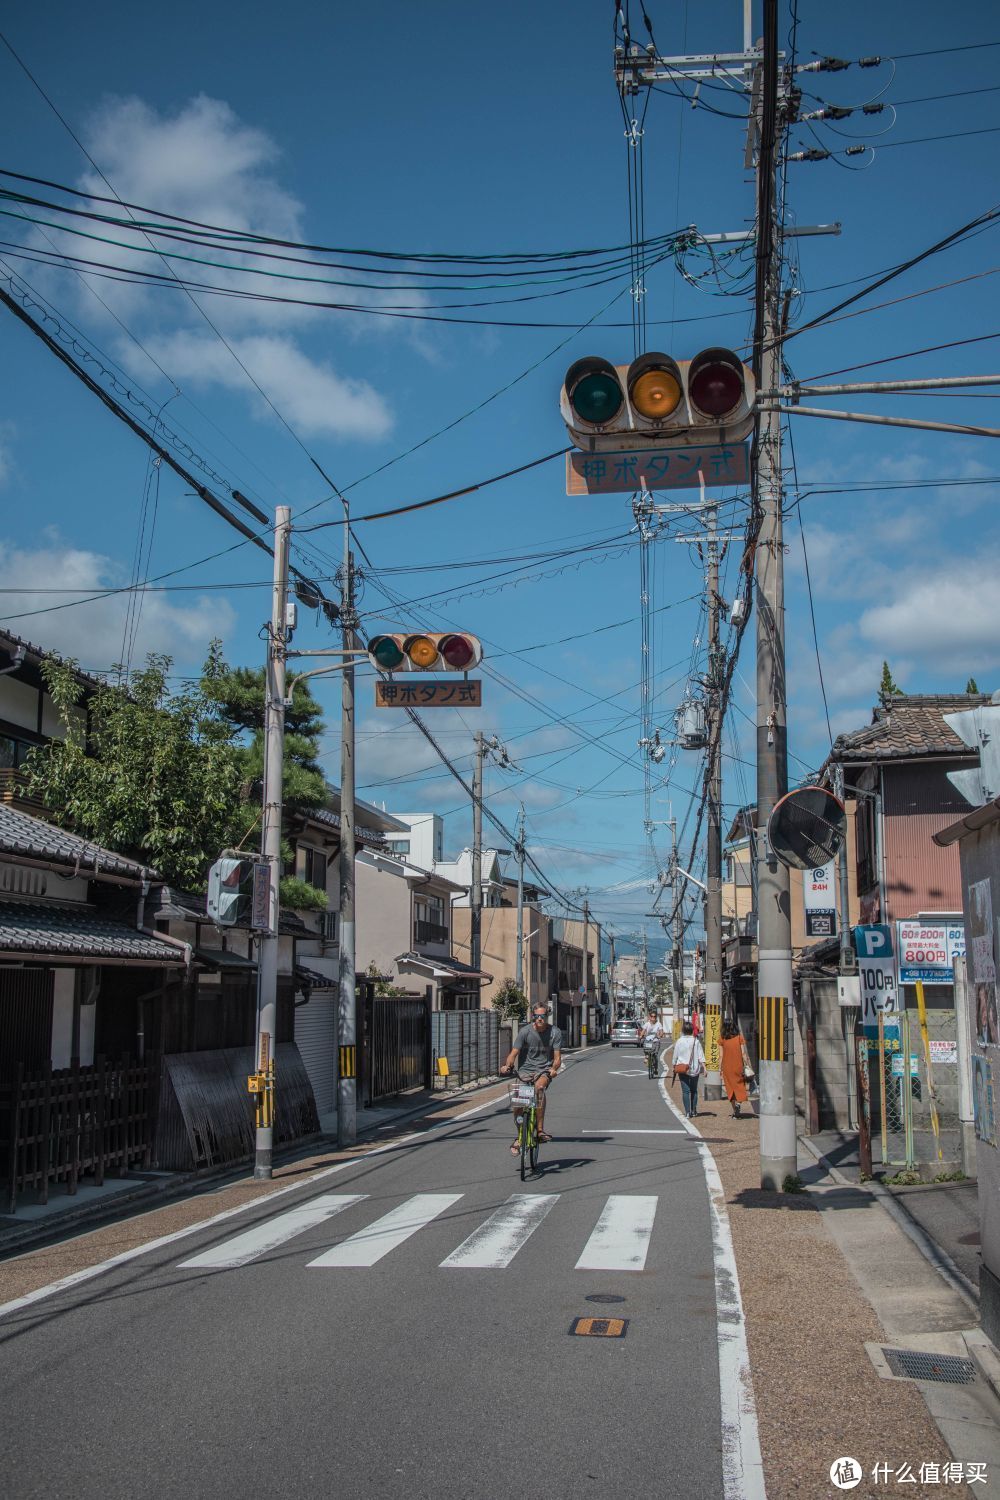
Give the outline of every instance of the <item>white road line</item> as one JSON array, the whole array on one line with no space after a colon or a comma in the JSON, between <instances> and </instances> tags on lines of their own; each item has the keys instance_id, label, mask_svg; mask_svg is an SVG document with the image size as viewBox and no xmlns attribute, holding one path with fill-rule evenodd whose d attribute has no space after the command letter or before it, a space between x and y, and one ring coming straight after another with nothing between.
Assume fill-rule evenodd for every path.
<instances>
[{"instance_id":1,"label":"white road line","mask_svg":"<svg viewBox=\"0 0 1000 1500\"><path fill-rule=\"evenodd\" d=\"M436 1217L462 1198L462 1194L441 1194L426 1193L415 1195L368 1227L308 1263L309 1267L369 1267L377 1262Z\"/></svg>"},{"instance_id":2,"label":"white road line","mask_svg":"<svg viewBox=\"0 0 1000 1500\"><path fill-rule=\"evenodd\" d=\"M657 1205L657 1196L611 1195L576 1265L577 1270L611 1270L640 1271L644 1268Z\"/></svg>"},{"instance_id":3,"label":"white road line","mask_svg":"<svg viewBox=\"0 0 1000 1500\"><path fill-rule=\"evenodd\" d=\"M376 1156L408 1146L427 1138L423 1132L416 1131L372 1148L360 1155L321 1169L302 1180L293 1182L261 1197L252 1198L200 1221L158 1237L89 1266L0 1305L0 1319L114 1269L180 1240L201 1232L229 1219L261 1207L289 1194L300 1191ZM491 1099L472 1107L447 1121L435 1122L432 1129L443 1129L450 1125L458 1127L467 1119L487 1109L500 1109L500 1100ZM145 1212L160 1212L159 1206ZM88 1233L102 1232L99 1228Z\"/></svg>"},{"instance_id":4,"label":"white road line","mask_svg":"<svg viewBox=\"0 0 1000 1500\"><path fill-rule=\"evenodd\" d=\"M468 1237L456 1250L440 1263L442 1267L500 1269L506 1268L556 1203L560 1195L524 1195L515 1194Z\"/></svg>"},{"instance_id":5,"label":"white road line","mask_svg":"<svg viewBox=\"0 0 1000 1500\"><path fill-rule=\"evenodd\" d=\"M629 1134L670 1135L683 1135L689 1133L681 1128L629 1128L607 1127L603 1129L584 1129L581 1134L588 1135Z\"/></svg>"},{"instance_id":6,"label":"white road line","mask_svg":"<svg viewBox=\"0 0 1000 1500\"><path fill-rule=\"evenodd\" d=\"M665 1078L660 1078L660 1091L669 1109L698 1144L707 1185L712 1228L717 1310L716 1326L720 1376L723 1482L723 1500L766 1500L765 1482L739 1278L730 1230L724 1190L715 1160L696 1127L682 1116L668 1093Z\"/></svg>"},{"instance_id":7,"label":"white road line","mask_svg":"<svg viewBox=\"0 0 1000 1500\"><path fill-rule=\"evenodd\" d=\"M366 1194L323 1195L264 1222L227 1241L179 1264L180 1269L234 1268L244 1265L365 1198Z\"/></svg>"}]
</instances>

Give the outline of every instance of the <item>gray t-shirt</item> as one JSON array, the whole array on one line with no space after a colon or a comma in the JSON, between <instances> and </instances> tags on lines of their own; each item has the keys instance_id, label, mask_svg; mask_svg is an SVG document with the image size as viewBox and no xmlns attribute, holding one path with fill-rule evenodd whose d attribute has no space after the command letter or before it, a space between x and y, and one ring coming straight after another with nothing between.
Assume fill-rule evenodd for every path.
<instances>
[{"instance_id":1,"label":"gray t-shirt","mask_svg":"<svg viewBox=\"0 0 1000 1500\"><path fill-rule=\"evenodd\" d=\"M518 1049L518 1066L521 1071L531 1077L535 1077L546 1069L556 1051L561 1050L562 1036L559 1028L548 1025L539 1033L531 1023L525 1023L518 1032L513 1045Z\"/></svg>"}]
</instances>

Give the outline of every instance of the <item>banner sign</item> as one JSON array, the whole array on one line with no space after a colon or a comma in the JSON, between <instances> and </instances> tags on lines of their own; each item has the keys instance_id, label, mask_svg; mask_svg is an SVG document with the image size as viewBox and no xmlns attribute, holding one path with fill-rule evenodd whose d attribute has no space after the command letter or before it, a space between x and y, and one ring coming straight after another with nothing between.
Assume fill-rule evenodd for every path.
<instances>
[{"instance_id":1,"label":"banner sign","mask_svg":"<svg viewBox=\"0 0 1000 1500\"><path fill-rule=\"evenodd\" d=\"M566 456L566 495L579 495L693 487L699 489L703 479L706 488L747 483L749 479L749 446L745 443L717 445L707 443L702 446L627 450L623 452L587 453L573 449Z\"/></svg>"},{"instance_id":2,"label":"banner sign","mask_svg":"<svg viewBox=\"0 0 1000 1500\"><path fill-rule=\"evenodd\" d=\"M834 878L835 862L831 860L823 866L802 871L806 937L831 937L837 934L837 920Z\"/></svg>"},{"instance_id":3,"label":"banner sign","mask_svg":"<svg viewBox=\"0 0 1000 1500\"><path fill-rule=\"evenodd\" d=\"M929 983L952 984L954 980L954 958L965 956L965 930L963 924L932 924L915 921L899 921L897 925L899 977L900 984L913 984L919 981Z\"/></svg>"},{"instance_id":4,"label":"banner sign","mask_svg":"<svg viewBox=\"0 0 1000 1500\"><path fill-rule=\"evenodd\" d=\"M877 1029L879 1012L896 1012L898 1008L898 995L891 928L884 924L854 927L854 943L859 962L859 974L861 989L861 1021L866 1031Z\"/></svg>"},{"instance_id":5,"label":"banner sign","mask_svg":"<svg viewBox=\"0 0 1000 1500\"><path fill-rule=\"evenodd\" d=\"M380 708L393 708L480 707L482 702L482 680L466 680L455 682L407 679L403 680L378 680L375 684L375 707Z\"/></svg>"}]
</instances>

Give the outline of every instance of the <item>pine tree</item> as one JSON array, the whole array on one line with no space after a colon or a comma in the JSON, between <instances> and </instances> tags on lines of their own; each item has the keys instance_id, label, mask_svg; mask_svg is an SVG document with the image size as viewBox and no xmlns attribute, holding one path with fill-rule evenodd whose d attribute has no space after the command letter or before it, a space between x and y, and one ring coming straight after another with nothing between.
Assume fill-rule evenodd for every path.
<instances>
[{"instance_id":1,"label":"pine tree","mask_svg":"<svg viewBox=\"0 0 1000 1500\"><path fill-rule=\"evenodd\" d=\"M902 690L895 681L887 661L884 660L879 691L879 697L883 702L890 697L902 695Z\"/></svg>"},{"instance_id":2,"label":"pine tree","mask_svg":"<svg viewBox=\"0 0 1000 1500\"><path fill-rule=\"evenodd\" d=\"M974 695L980 692L978 685L974 677L970 677L967 682L965 690L966 694Z\"/></svg>"}]
</instances>

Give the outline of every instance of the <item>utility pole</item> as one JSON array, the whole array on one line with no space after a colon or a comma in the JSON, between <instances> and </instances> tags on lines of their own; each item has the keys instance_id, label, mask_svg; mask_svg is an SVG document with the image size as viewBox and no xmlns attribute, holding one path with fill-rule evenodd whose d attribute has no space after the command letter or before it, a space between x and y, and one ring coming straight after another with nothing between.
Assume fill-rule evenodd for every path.
<instances>
[{"instance_id":1,"label":"utility pole","mask_svg":"<svg viewBox=\"0 0 1000 1500\"><path fill-rule=\"evenodd\" d=\"M756 458L757 501L762 517L756 551L757 595L757 812L758 944L757 1029L760 1101L760 1168L762 1188L777 1191L798 1173L791 1016L792 977L789 869L776 859L767 841L767 825L774 805L787 791L787 740L783 572L781 414L771 406L760 414ZM759 65L757 181L758 220L756 310L754 360L760 390L773 391L781 384L780 319L780 242L777 226L778 149L785 122L779 75L776 0L765 0L763 51Z\"/></svg>"},{"instance_id":2,"label":"utility pole","mask_svg":"<svg viewBox=\"0 0 1000 1500\"><path fill-rule=\"evenodd\" d=\"M269 887L266 928L260 932L258 961L257 1029L256 1120L254 1178L271 1179L273 1170L273 1130L275 1099L275 1051L279 933L284 733L286 678L287 606L291 510L281 505L275 511L272 611L268 635L265 694L264 759L261 854L268 867Z\"/></svg>"},{"instance_id":3,"label":"utility pole","mask_svg":"<svg viewBox=\"0 0 1000 1500\"><path fill-rule=\"evenodd\" d=\"M581 1026L581 1045L585 1048L588 1044L589 994L589 899L584 895L583 902L583 988Z\"/></svg>"},{"instance_id":4,"label":"utility pole","mask_svg":"<svg viewBox=\"0 0 1000 1500\"><path fill-rule=\"evenodd\" d=\"M610 951L609 956L609 996L612 1025L615 1019L615 964L616 960L615 947L615 935L612 930L609 934Z\"/></svg>"},{"instance_id":5,"label":"utility pole","mask_svg":"<svg viewBox=\"0 0 1000 1500\"><path fill-rule=\"evenodd\" d=\"M516 979L517 988L525 994L524 973L525 969L523 948L524 942L523 930L524 924L524 867L525 811L521 803L519 814L515 852L518 863Z\"/></svg>"},{"instance_id":6,"label":"utility pole","mask_svg":"<svg viewBox=\"0 0 1000 1500\"><path fill-rule=\"evenodd\" d=\"M671 965L675 999L674 1026L675 1040L680 1034L684 1013L683 933L681 889L678 874L677 822L672 818L670 825L672 838L671 873L672 932Z\"/></svg>"},{"instance_id":7,"label":"utility pole","mask_svg":"<svg viewBox=\"0 0 1000 1500\"><path fill-rule=\"evenodd\" d=\"M341 833L339 859L340 912L338 1041L339 1045L337 1101L338 1146L352 1144L356 1139L357 1117L357 1066L355 899L355 702L353 657L355 620L354 603L354 561L350 546L351 537L348 506L345 499L342 598L342 622L344 661L342 676L341 763Z\"/></svg>"},{"instance_id":8,"label":"utility pole","mask_svg":"<svg viewBox=\"0 0 1000 1500\"><path fill-rule=\"evenodd\" d=\"M481 969L482 852L482 813L483 773L485 749L483 731L475 731L475 755L473 773L473 834L472 867L470 891L470 959L473 970Z\"/></svg>"},{"instance_id":9,"label":"utility pole","mask_svg":"<svg viewBox=\"0 0 1000 1500\"><path fill-rule=\"evenodd\" d=\"M706 923L705 1034L706 1069L705 1099L714 1101L722 1098L720 1065L722 1009L722 890L721 867L721 756L723 667L719 636L719 552L717 534L717 506L710 504L705 507L707 534L708 687L708 752L706 772L707 810L707 884L705 910Z\"/></svg>"}]
</instances>

